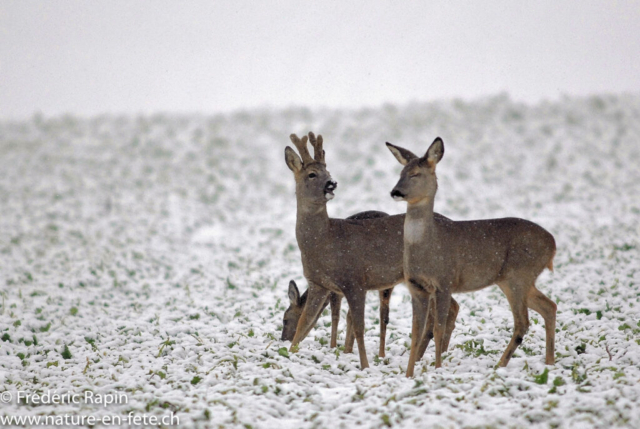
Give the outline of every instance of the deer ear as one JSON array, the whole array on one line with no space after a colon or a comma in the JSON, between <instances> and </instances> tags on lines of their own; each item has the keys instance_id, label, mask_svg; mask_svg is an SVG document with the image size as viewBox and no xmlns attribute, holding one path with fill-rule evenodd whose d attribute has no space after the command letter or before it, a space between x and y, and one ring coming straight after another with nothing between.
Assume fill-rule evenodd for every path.
<instances>
[{"instance_id":1,"label":"deer ear","mask_svg":"<svg viewBox=\"0 0 640 429\"><path fill-rule=\"evenodd\" d=\"M300 296L299 291L296 284L292 279L289 284L288 295L288 296L290 300L290 304L293 306L300 306Z\"/></svg>"},{"instance_id":2,"label":"deer ear","mask_svg":"<svg viewBox=\"0 0 640 429\"><path fill-rule=\"evenodd\" d=\"M431 145L427 151L422 159L426 160L430 165L434 167L442 158L444 154L444 145L443 140L438 136Z\"/></svg>"},{"instance_id":3,"label":"deer ear","mask_svg":"<svg viewBox=\"0 0 640 429\"><path fill-rule=\"evenodd\" d=\"M302 161L300 158L291 147L287 146L285 149L285 161L290 170L295 173L299 172L302 168Z\"/></svg>"},{"instance_id":4,"label":"deer ear","mask_svg":"<svg viewBox=\"0 0 640 429\"><path fill-rule=\"evenodd\" d=\"M391 152L395 157L402 165L406 165L410 160L417 158L417 156L408 150L394 145L388 142L385 143Z\"/></svg>"}]
</instances>

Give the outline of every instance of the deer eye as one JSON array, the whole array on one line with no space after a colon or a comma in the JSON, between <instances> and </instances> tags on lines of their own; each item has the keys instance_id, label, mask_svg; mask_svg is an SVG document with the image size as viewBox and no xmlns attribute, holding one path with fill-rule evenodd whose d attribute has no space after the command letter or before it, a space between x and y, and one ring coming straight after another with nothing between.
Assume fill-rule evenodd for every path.
<instances>
[{"instance_id":1,"label":"deer eye","mask_svg":"<svg viewBox=\"0 0 640 429\"><path fill-rule=\"evenodd\" d=\"M317 176L316 173L311 173L307 176L310 178L315 178Z\"/></svg>"},{"instance_id":2,"label":"deer eye","mask_svg":"<svg viewBox=\"0 0 640 429\"><path fill-rule=\"evenodd\" d=\"M421 173L415 173L413 174L412 174L408 177L412 178L416 177L421 176Z\"/></svg>"}]
</instances>

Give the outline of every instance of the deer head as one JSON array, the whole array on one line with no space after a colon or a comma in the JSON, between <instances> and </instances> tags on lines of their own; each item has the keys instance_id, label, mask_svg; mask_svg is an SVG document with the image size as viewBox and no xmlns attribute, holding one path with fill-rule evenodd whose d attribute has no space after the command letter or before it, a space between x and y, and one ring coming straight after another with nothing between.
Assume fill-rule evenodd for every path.
<instances>
[{"instance_id":1,"label":"deer head","mask_svg":"<svg viewBox=\"0 0 640 429\"><path fill-rule=\"evenodd\" d=\"M293 172L296 183L296 194L299 205L303 206L307 204L315 205L320 204L324 205L329 200L333 198L337 184L332 178L326 167L323 147L322 149L323 140L321 134L317 138L312 132L300 139L294 134L289 137L298 150L301 156L298 156L292 148L288 146L285 149L285 160L288 167ZM314 149L314 157L312 158L306 145L309 140Z\"/></svg>"},{"instance_id":2,"label":"deer head","mask_svg":"<svg viewBox=\"0 0 640 429\"><path fill-rule=\"evenodd\" d=\"M400 179L391 192L391 196L397 201L406 201L411 204L415 204L424 201L433 201L437 190L436 165L442 158L444 153L444 145L441 138L437 137L431 145L423 157L418 157L408 150L391 144L387 142L386 145L399 162L404 166Z\"/></svg>"},{"instance_id":3,"label":"deer head","mask_svg":"<svg viewBox=\"0 0 640 429\"><path fill-rule=\"evenodd\" d=\"M301 296L295 282L292 279L289 284L288 295L290 302L289 308L285 311L283 319L283 328L281 338L282 341L292 341L296 332L296 328L306 302L307 294L306 292Z\"/></svg>"}]
</instances>

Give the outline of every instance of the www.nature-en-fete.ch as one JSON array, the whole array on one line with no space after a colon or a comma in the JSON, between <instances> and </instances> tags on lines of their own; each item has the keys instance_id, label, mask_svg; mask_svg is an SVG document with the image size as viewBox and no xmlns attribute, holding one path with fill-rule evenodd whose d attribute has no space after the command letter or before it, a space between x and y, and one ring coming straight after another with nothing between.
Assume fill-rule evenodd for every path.
<instances>
[{"instance_id":1,"label":"www.nature-en-fete.ch","mask_svg":"<svg viewBox=\"0 0 640 429\"><path fill-rule=\"evenodd\" d=\"M66 414L58 415L4 416L0 416L0 426L37 426L41 425L54 426L92 426L97 424L101 424L107 426L125 425L140 426L154 426L158 425L169 426L175 426L179 425L179 417L172 412L168 415L163 416L149 415L143 414L138 416L131 412L127 415L110 415L102 416L82 415Z\"/></svg>"}]
</instances>

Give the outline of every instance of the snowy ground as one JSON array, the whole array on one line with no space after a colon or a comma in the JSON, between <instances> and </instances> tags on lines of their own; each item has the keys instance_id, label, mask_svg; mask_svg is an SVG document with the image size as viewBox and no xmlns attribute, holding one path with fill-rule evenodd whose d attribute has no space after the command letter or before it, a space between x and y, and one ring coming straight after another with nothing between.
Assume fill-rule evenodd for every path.
<instances>
[{"instance_id":1,"label":"snowy ground","mask_svg":"<svg viewBox=\"0 0 640 429\"><path fill-rule=\"evenodd\" d=\"M343 427L640 427L640 97L601 96L527 106L499 97L474 102L454 101L354 111L322 110L249 111L212 117L185 116L58 118L35 117L25 122L0 122L0 392L10 392L13 399L0 406L0 416L72 415L164 416L173 411L184 427L304 428ZM513 323L506 299L496 287L456 297L461 306L457 326L442 368L435 371L431 345L412 380L406 378L411 312L407 288L399 286L392 297L387 357L379 360L377 294L369 294L366 341L371 368L361 372L356 355L328 348L330 318L325 314L297 353L289 355L279 337L289 278L306 288L294 234L295 214L294 182L282 156L290 133L303 134L310 130L324 135L328 168L339 184L329 215L340 218L370 208L399 214L406 207L388 197L401 169L383 144L387 140L421 153L438 134L445 140L446 154L440 165L436 211L455 219L519 216L537 222L554 234L558 247L554 273L545 271L537 281L540 289L558 303L557 364L544 367L544 321L532 311L530 332L506 369L494 368L509 339ZM58 394L125 393L127 404L27 404L15 401L18 392L46 394L55 390ZM345 340L342 317L339 345Z\"/></svg>"}]
</instances>

